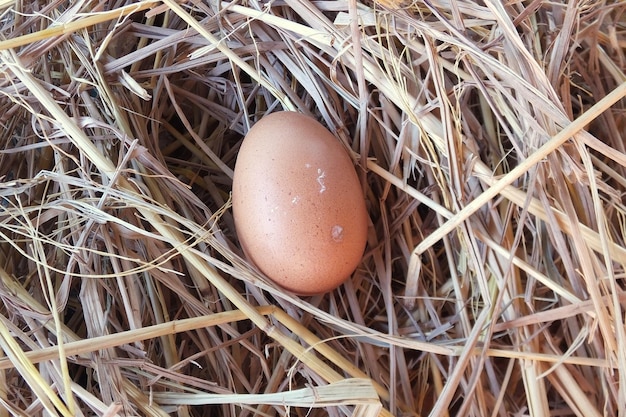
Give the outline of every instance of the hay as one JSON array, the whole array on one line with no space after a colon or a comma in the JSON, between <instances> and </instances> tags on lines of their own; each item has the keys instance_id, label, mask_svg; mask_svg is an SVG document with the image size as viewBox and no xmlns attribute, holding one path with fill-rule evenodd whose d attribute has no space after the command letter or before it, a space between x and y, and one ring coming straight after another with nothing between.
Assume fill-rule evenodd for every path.
<instances>
[{"instance_id":1,"label":"hay","mask_svg":"<svg viewBox=\"0 0 626 417\"><path fill-rule=\"evenodd\" d=\"M90 1L34 1L0 0L0 121L4 130L0 152L0 416L216 416L375 416L611 416L626 416L625 242L626 142L626 4L620 1L524 2L416 1L336 2ZM246 263L234 232L229 196L237 149L249 127L265 114L285 108L311 114L327 126L350 151L362 181L371 219L368 248L353 278L328 295L301 298L282 291Z\"/></svg>"}]
</instances>

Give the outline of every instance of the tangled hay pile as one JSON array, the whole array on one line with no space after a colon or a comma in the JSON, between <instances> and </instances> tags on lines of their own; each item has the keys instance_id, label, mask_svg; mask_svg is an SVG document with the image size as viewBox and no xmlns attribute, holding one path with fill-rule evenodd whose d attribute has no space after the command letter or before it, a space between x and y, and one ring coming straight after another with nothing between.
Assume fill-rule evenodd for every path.
<instances>
[{"instance_id":1,"label":"tangled hay pile","mask_svg":"<svg viewBox=\"0 0 626 417\"><path fill-rule=\"evenodd\" d=\"M0 416L513 416L626 416L625 242L626 216L626 3L618 0L530 1L461 0L369 1L56 0L1 0L0 5L0 205ZM229 203L234 164L242 137L265 113L290 109L315 116L351 151L366 194L370 219L369 240L362 262L350 280L330 294L301 298L281 290L245 262L235 233Z\"/></svg>"}]
</instances>

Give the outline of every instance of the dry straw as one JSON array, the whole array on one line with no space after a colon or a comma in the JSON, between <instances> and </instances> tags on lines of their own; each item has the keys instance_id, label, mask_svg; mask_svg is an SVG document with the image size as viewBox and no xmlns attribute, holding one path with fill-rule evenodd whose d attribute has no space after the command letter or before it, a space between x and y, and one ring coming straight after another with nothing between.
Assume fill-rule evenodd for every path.
<instances>
[{"instance_id":1,"label":"dry straw","mask_svg":"<svg viewBox=\"0 0 626 417\"><path fill-rule=\"evenodd\" d=\"M0 122L3 128L0 173L0 416L493 416L626 416L625 242L626 228L626 3L619 1L491 1L250 1L0 0ZM311 114L329 128L351 154L363 184L371 220L367 250L353 278L330 294L301 298L279 289L248 264L240 252L229 203L234 164L243 135L264 114L283 109Z\"/></svg>"}]
</instances>

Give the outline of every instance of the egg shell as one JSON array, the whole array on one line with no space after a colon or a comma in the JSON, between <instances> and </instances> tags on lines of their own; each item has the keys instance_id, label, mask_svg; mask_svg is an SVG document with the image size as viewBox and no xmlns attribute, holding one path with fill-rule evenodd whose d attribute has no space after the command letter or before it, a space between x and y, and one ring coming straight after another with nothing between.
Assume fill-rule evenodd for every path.
<instances>
[{"instance_id":1,"label":"egg shell","mask_svg":"<svg viewBox=\"0 0 626 417\"><path fill-rule=\"evenodd\" d=\"M350 276L361 261L367 240L368 216L360 183L351 159L338 140L322 125L314 119L296 112L277 112L264 117L251 128L241 145L235 167L232 195L232 206L237 236L248 259L270 278L284 288L301 295L320 294L336 288Z\"/></svg>"}]
</instances>

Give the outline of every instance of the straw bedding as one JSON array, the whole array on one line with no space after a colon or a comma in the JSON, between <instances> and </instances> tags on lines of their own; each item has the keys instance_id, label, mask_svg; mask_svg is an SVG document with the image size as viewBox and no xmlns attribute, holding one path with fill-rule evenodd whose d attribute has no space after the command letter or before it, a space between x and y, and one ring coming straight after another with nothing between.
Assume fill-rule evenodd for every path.
<instances>
[{"instance_id":1,"label":"straw bedding","mask_svg":"<svg viewBox=\"0 0 626 417\"><path fill-rule=\"evenodd\" d=\"M619 1L313 1L39 1L1 0L0 5L0 299L0 416L515 416L626 416L625 244L626 94L626 3ZM294 110L315 116L349 149L364 187L371 221L367 249L354 277L330 294L298 298L276 287L247 263L239 250L228 199L240 140L255 121L276 110Z\"/></svg>"}]
</instances>

